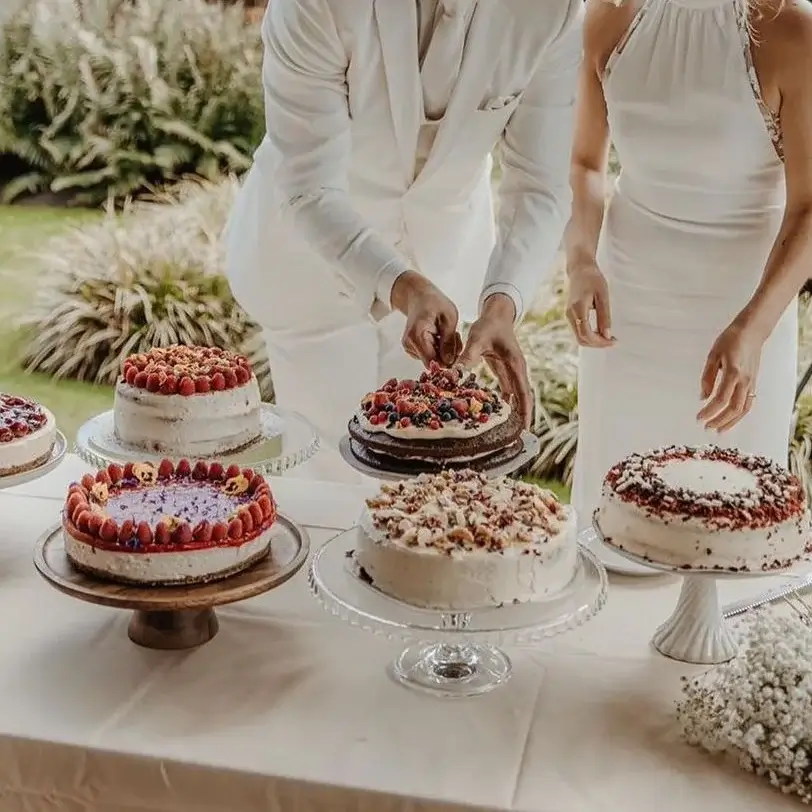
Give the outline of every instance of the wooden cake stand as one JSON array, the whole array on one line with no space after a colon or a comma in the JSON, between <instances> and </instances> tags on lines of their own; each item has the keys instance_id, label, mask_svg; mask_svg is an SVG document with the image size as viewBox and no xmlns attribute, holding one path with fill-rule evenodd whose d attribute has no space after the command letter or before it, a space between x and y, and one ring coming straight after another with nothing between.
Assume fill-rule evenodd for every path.
<instances>
[{"instance_id":1,"label":"wooden cake stand","mask_svg":"<svg viewBox=\"0 0 812 812\"><path fill-rule=\"evenodd\" d=\"M213 607L237 602L262 594L285 583L305 564L309 551L309 539L306 530L280 514L276 521L269 556L248 569L229 578L206 584L185 586L141 587L107 582L80 572L72 566L65 553L61 524L46 531L35 546L34 563L39 573L54 587L67 595L94 604L134 611L128 629L129 638L138 645L151 649L174 650L194 648L210 641L217 634L219 623Z\"/></svg>"}]
</instances>

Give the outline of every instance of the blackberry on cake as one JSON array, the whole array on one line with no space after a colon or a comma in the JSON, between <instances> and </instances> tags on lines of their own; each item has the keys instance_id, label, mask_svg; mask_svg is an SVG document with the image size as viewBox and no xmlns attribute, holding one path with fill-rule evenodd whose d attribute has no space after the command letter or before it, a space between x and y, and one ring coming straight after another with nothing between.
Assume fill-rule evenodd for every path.
<instances>
[{"instance_id":1,"label":"blackberry on cake","mask_svg":"<svg viewBox=\"0 0 812 812\"><path fill-rule=\"evenodd\" d=\"M799 479L771 460L716 446L691 447L673 446L641 454L630 455L610 469L604 481L600 503L595 516L605 543L653 563L688 570L741 572L782 570L791 566L803 556L810 541L810 525L805 490Z\"/></svg>"},{"instance_id":2,"label":"blackberry on cake","mask_svg":"<svg viewBox=\"0 0 812 812\"><path fill-rule=\"evenodd\" d=\"M50 458L56 439L57 431L55 418L49 410L37 402L18 396L0 393L0 477L23 473L43 465Z\"/></svg>"},{"instance_id":3,"label":"blackberry on cake","mask_svg":"<svg viewBox=\"0 0 812 812\"><path fill-rule=\"evenodd\" d=\"M365 395L356 414L349 422L350 447L354 455L363 462L379 470L408 474L437 471L446 468L465 468L484 469L507 462L520 454L523 448L521 420L499 393L478 381L475 375L460 368L443 368L435 362L416 379L390 379L378 390Z\"/></svg>"},{"instance_id":4,"label":"blackberry on cake","mask_svg":"<svg viewBox=\"0 0 812 812\"><path fill-rule=\"evenodd\" d=\"M63 512L63 533L66 555L75 568L102 579L141 586L160 586L202 583L223 579L250 567L268 554L277 509L268 483L252 470L213 462L180 460L176 466L168 459L159 464L143 463L114 464L70 486Z\"/></svg>"},{"instance_id":5,"label":"blackberry on cake","mask_svg":"<svg viewBox=\"0 0 812 812\"><path fill-rule=\"evenodd\" d=\"M130 448L161 454L200 457L214 457L245 449L261 436L261 398L258 383L246 357L218 348L174 345L128 356L123 365L121 376L116 384L113 416L115 437Z\"/></svg>"},{"instance_id":6,"label":"blackberry on cake","mask_svg":"<svg viewBox=\"0 0 812 812\"><path fill-rule=\"evenodd\" d=\"M363 577L382 593L415 607L454 611L464 611L546 600L561 592L573 579L577 562L576 523L573 509L560 503L553 494L534 485L506 478L491 479L472 470L448 470L434 474L424 474L398 483L382 485L377 496L367 500L357 549L353 554Z\"/></svg>"}]
</instances>

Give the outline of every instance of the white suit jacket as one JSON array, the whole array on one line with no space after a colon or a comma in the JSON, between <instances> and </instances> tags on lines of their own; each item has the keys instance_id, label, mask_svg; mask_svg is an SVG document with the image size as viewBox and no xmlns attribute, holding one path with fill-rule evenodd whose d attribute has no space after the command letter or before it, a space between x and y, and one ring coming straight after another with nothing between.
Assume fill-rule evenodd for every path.
<instances>
[{"instance_id":1,"label":"white suit jacket","mask_svg":"<svg viewBox=\"0 0 812 812\"><path fill-rule=\"evenodd\" d=\"M260 147L231 217L228 233L228 276L235 296L255 319L271 331L312 331L328 327L337 296L348 298L362 315L389 303L390 284L401 271L415 268L440 286L457 304L464 319L475 316L478 296L501 290L513 297L520 315L550 267L569 214L571 198L568 179L577 70L581 57L582 0L479 0L470 25L460 74L427 162L415 178L416 140L423 115L417 48L416 13L414 0L271 0L263 24L267 135ZM501 148L502 175L498 203L498 237L494 233L489 157L495 145Z\"/></svg>"}]
</instances>

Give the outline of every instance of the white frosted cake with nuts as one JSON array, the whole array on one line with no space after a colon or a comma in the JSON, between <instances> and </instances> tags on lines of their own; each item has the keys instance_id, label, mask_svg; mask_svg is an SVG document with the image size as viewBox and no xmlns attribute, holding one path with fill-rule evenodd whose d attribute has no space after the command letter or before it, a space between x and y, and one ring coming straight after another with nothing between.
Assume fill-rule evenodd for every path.
<instances>
[{"instance_id":1,"label":"white frosted cake with nuts","mask_svg":"<svg viewBox=\"0 0 812 812\"><path fill-rule=\"evenodd\" d=\"M361 523L362 532L354 555L362 576L383 593L416 607L461 611L548 599L566 587L574 576L577 560L575 511L561 504L551 492L520 481L505 478L491 479L470 470L449 470L436 474L426 474L394 484L384 484L374 498L368 499Z\"/></svg>"},{"instance_id":2,"label":"white frosted cake with nuts","mask_svg":"<svg viewBox=\"0 0 812 812\"><path fill-rule=\"evenodd\" d=\"M811 539L805 491L800 479L768 459L714 446L694 447L675 446L626 457L609 471L604 482L600 504L595 517L605 543L650 562L682 569L740 572L782 570L800 560Z\"/></svg>"}]
</instances>

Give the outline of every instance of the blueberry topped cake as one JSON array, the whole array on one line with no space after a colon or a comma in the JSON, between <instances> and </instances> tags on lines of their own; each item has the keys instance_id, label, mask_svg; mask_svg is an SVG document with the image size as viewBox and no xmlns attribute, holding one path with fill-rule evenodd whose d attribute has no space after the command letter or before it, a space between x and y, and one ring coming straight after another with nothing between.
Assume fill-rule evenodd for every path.
<instances>
[{"instance_id":1,"label":"blueberry topped cake","mask_svg":"<svg viewBox=\"0 0 812 812\"><path fill-rule=\"evenodd\" d=\"M475 375L458 368L445 369L434 363L416 380L390 379L379 390L366 394L348 427L352 452L363 462L380 470L405 473L431 472L447 468L486 469L513 459L523 450L521 420L499 393L478 381Z\"/></svg>"},{"instance_id":2,"label":"blueberry topped cake","mask_svg":"<svg viewBox=\"0 0 812 812\"><path fill-rule=\"evenodd\" d=\"M43 406L29 399L8 394L0 394L0 477L18 474L38 467L48 461L54 446L57 432L55 419L52 413Z\"/></svg>"},{"instance_id":3,"label":"blueberry topped cake","mask_svg":"<svg viewBox=\"0 0 812 812\"><path fill-rule=\"evenodd\" d=\"M139 585L174 585L200 583L222 579L248 568L268 554L277 510L270 488L262 476L236 465L226 468L218 463L179 461L177 466L165 459L158 466L147 462L120 466L114 464L70 486L63 512L63 532L66 554L75 568L106 580Z\"/></svg>"},{"instance_id":4,"label":"blueberry topped cake","mask_svg":"<svg viewBox=\"0 0 812 812\"><path fill-rule=\"evenodd\" d=\"M241 450L257 440L261 433L260 418L261 398L258 383L245 356L216 348L176 345L133 355L125 360L115 391L114 412L114 433L118 440L135 449L177 456L212 457Z\"/></svg>"},{"instance_id":5,"label":"blueberry topped cake","mask_svg":"<svg viewBox=\"0 0 812 812\"><path fill-rule=\"evenodd\" d=\"M594 518L606 543L651 562L683 569L739 572L782 570L801 559L810 541L810 527L805 490L797 477L768 459L714 446L694 447L673 446L643 454L632 454L611 468L604 481L600 503Z\"/></svg>"}]
</instances>

